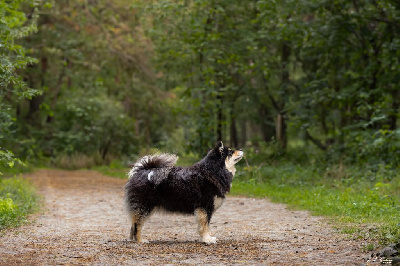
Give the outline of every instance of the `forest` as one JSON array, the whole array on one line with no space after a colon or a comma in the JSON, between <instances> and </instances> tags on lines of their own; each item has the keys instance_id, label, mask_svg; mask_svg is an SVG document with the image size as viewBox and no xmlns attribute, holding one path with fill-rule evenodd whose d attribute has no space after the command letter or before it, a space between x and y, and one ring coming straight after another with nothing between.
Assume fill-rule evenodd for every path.
<instances>
[{"instance_id":1,"label":"forest","mask_svg":"<svg viewBox=\"0 0 400 266\"><path fill-rule=\"evenodd\" d=\"M131 157L153 148L184 154L190 152L203 155L217 140L223 140L233 147L253 147L264 149L264 144L272 144L282 156L292 145L316 147L327 159L338 162L399 165L400 52L400 4L396 1L230 1L111 1L37 1L2 1L1 60L1 161L9 165L17 158L24 160L84 155L96 159L97 164L114 158Z\"/></svg>"},{"instance_id":2,"label":"forest","mask_svg":"<svg viewBox=\"0 0 400 266\"><path fill-rule=\"evenodd\" d=\"M360 217L372 216L372 222L390 221L377 233L383 242L399 241L400 229L395 222L400 205L400 69L400 0L253 0L245 1L223 0L63 0L0 0L0 165L0 171L5 173L22 165L55 167L72 169L119 165L125 167L139 156L160 151L174 153L189 161L203 157L218 140L223 140L226 146L244 149L246 158L238 172L238 181L233 185L234 193L260 194L326 215L332 215L332 210L310 207L317 194L326 202L335 202L337 191L363 206ZM358 219L352 204L342 199L336 213ZM309 200L301 194L311 190Z\"/></svg>"}]
</instances>

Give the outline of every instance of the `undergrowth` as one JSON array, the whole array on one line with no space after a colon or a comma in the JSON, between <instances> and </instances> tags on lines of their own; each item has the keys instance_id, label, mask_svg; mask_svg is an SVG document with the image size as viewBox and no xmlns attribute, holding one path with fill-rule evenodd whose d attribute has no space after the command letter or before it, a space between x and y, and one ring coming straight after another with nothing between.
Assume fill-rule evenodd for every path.
<instances>
[{"instance_id":1,"label":"undergrowth","mask_svg":"<svg viewBox=\"0 0 400 266\"><path fill-rule=\"evenodd\" d=\"M39 197L36 193L34 189L29 182L21 178L0 178L0 230L4 229L4 228L17 226L26 221L27 216L37 210L39 205Z\"/></svg>"}]
</instances>

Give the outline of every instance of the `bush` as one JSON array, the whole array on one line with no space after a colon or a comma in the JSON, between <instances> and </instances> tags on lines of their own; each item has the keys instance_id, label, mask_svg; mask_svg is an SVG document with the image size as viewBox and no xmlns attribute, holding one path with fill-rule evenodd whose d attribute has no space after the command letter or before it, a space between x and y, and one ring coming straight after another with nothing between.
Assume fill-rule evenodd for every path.
<instances>
[{"instance_id":1,"label":"bush","mask_svg":"<svg viewBox=\"0 0 400 266\"><path fill-rule=\"evenodd\" d=\"M85 168L91 168L95 166L104 164L104 162L101 157L100 153L96 153L92 155L88 155L81 153L75 153L71 155L63 154L61 154L55 157L53 161L52 160L51 165L61 169L74 170Z\"/></svg>"},{"instance_id":2,"label":"bush","mask_svg":"<svg viewBox=\"0 0 400 266\"><path fill-rule=\"evenodd\" d=\"M32 186L26 180L19 178L12 178L8 179L0 179L0 230L4 229L4 228L13 226L17 226L24 222L29 214L34 212L38 208L39 198L36 193Z\"/></svg>"}]
</instances>

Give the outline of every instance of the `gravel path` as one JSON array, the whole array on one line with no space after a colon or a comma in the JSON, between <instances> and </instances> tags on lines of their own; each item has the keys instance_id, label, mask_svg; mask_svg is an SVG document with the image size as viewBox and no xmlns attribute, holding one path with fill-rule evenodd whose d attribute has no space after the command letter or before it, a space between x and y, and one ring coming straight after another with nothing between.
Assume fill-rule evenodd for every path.
<instances>
[{"instance_id":1,"label":"gravel path","mask_svg":"<svg viewBox=\"0 0 400 266\"><path fill-rule=\"evenodd\" d=\"M147 244L139 244L127 241L130 227L123 205L123 186L127 180L113 179L92 171L40 170L32 174L26 175L37 186L45 201L45 210L32 218L35 222L19 228L7 230L0 235L0 265L48 265L63 264L94 265L175 264L273 264L296 265L358 265L363 262L362 243L349 240L343 235L337 233L322 218L311 216L306 211L290 211L282 204L276 204L263 199L228 197L224 204L213 217L210 228L212 234L218 238L217 244L209 245L198 242L197 226L194 217L190 216L154 214L145 224L143 230L143 237L151 242Z\"/></svg>"}]
</instances>

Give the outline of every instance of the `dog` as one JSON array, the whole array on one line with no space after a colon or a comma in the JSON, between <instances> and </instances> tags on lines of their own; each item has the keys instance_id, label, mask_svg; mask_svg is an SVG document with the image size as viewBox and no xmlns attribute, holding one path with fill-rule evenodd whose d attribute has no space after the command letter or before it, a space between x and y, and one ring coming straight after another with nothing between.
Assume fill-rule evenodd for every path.
<instances>
[{"instance_id":1,"label":"dog","mask_svg":"<svg viewBox=\"0 0 400 266\"><path fill-rule=\"evenodd\" d=\"M221 140L208 153L202 160L189 167L179 167L175 166L178 156L170 154L162 154L147 156L143 157L136 162L128 173L129 180L124 187L125 191L125 203L132 222L129 239L139 242L148 242L142 239L141 233L144 222L154 211L160 210L174 213L191 214L196 216L201 241L207 243L216 243L217 239L211 236L209 228L210 221L213 214L222 204L225 198L225 194L230 191L232 180L236 171L235 166L242 158L244 154L242 150L235 150L225 147Z\"/></svg>"}]
</instances>

